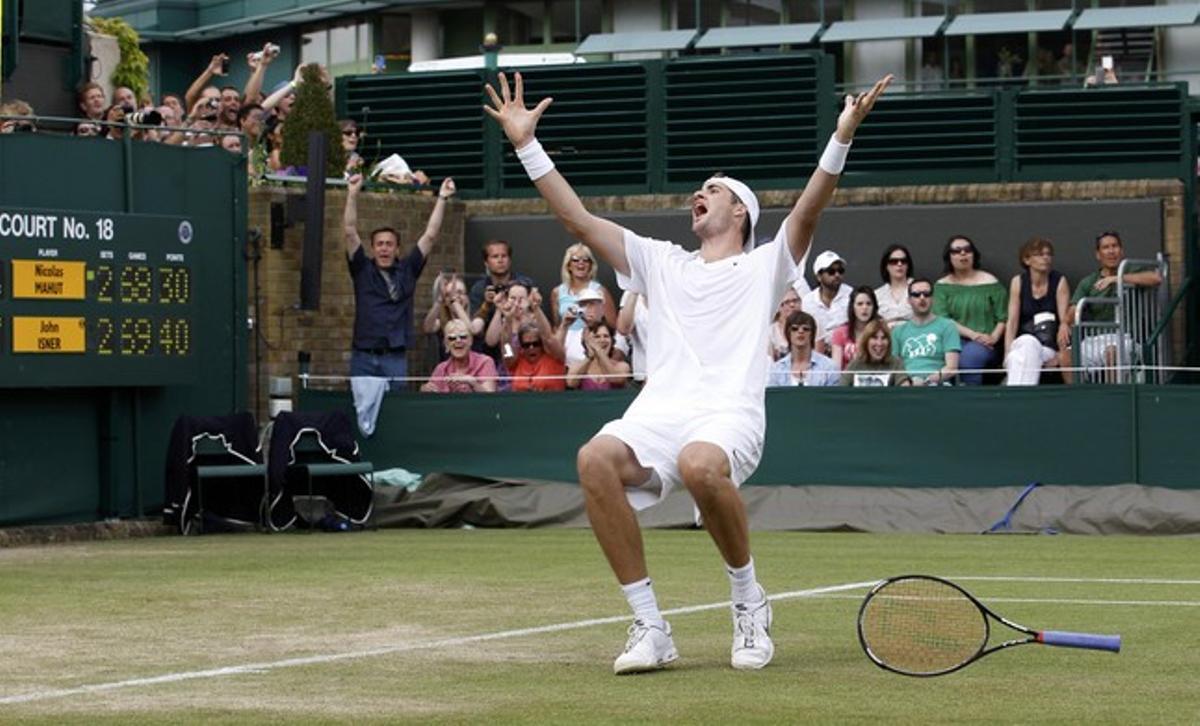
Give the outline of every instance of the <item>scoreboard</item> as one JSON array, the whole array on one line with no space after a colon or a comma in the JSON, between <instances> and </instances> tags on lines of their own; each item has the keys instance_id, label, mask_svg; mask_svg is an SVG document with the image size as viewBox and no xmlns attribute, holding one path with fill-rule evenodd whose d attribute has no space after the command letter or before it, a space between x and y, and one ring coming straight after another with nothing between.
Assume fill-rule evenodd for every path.
<instances>
[{"instance_id":1,"label":"scoreboard","mask_svg":"<svg viewBox=\"0 0 1200 726\"><path fill-rule=\"evenodd\" d=\"M199 339L195 312L205 304L197 286L205 257L205 240L190 219L167 216L0 208L0 387L61 386L157 386L194 383L198 370Z\"/></svg>"}]
</instances>

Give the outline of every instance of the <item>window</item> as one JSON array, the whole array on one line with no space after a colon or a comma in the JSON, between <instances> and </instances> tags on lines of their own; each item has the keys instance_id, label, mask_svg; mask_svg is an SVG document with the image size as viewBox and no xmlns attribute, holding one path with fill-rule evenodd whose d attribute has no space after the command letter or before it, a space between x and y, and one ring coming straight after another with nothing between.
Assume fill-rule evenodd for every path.
<instances>
[{"instance_id":1,"label":"window","mask_svg":"<svg viewBox=\"0 0 1200 726\"><path fill-rule=\"evenodd\" d=\"M301 62L306 63L319 63L328 67L351 64L363 61L369 61L371 57L371 26L367 21L351 21L308 29L301 37Z\"/></svg>"}]
</instances>

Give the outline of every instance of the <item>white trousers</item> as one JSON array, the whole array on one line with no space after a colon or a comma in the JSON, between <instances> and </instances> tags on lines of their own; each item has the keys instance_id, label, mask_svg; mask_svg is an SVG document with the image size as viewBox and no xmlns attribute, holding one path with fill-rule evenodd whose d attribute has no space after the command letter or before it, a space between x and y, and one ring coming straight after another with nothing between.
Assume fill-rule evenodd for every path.
<instances>
[{"instance_id":1,"label":"white trousers","mask_svg":"<svg viewBox=\"0 0 1200 726\"><path fill-rule=\"evenodd\" d=\"M1057 355L1057 351L1040 343L1034 335L1024 334L1015 339L1005 358L1005 367L1007 374L1006 384L1010 386L1027 385L1038 385L1042 366L1053 359Z\"/></svg>"}]
</instances>

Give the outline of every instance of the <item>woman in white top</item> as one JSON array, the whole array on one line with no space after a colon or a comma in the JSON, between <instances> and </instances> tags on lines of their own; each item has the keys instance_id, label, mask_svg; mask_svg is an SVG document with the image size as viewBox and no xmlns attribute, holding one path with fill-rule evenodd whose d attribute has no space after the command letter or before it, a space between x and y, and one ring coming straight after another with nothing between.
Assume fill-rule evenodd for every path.
<instances>
[{"instance_id":1,"label":"woman in white top","mask_svg":"<svg viewBox=\"0 0 1200 726\"><path fill-rule=\"evenodd\" d=\"M884 284L875 290L879 316L893 328L912 317L912 310L909 303L908 286L914 276L911 254L905 246L898 244L891 244L885 251L880 262L880 274Z\"/></svg>"},{"instance_id":2,"label":"woman in white top","mask_svg":"<svg viewBox=\"0 0 1200 726\"><path fill-rule=\"evenodd\" d=\"M557 327L570 308L578 305L578 294L589 288L597 290L604 297L604 319L609 320L617 320L617 311L612 297L602 284L596 281L597 267L595 257L587 246L581 243L577 243L568 247L563 258L561 270L562 283L552 290L550 308L553 324ZM577 315L570 329L582 330L585 322Z\"/></svg>"},{"instance_id":3,"label":"woman in white top","mask_svg":"<svg viewBox=\"0 0 1200 726\"><path fill-rule=\"evenodd\" d=\"M801 296L793 287L789 287L779 305L771 324L768 342L768 353L772 361L778 360L788 354L790 348L789 337L785 329L786 321L792 313L801 310Z\"/></svg>"}]
</instances>

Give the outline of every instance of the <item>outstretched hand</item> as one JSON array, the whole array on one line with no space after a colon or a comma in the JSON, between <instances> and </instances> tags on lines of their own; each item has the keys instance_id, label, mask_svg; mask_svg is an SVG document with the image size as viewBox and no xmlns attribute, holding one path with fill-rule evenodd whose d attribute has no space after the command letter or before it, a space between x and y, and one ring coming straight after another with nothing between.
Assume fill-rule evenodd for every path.
<instances>
[{"instance_id":1,"label":"outstretched hand","mask_svg":"<svg viewBox=\"0 0 1200 726\"><path fill-rule=\"evenodd\" d=\"M837 120L836 137L842 143L850 143L856 130L875 105L877 99L891 83L894 78L893 74L889 74L876 82L871 90L854 95L848 94L844 100L844 106Z\"/></svg>"},{"instance_id":2,"label":"outstretched hand","mask_svg":"<svg viewBox=\"0 0 1200 726\"><path fill-rule=\"evenodd\" d=\"M520 72L515 73L515 91L511 93L506 75L502 71L499 75L500 94L488 83L485 88L494 106L484 105L485 112L500 123L504 132L515 148L522 148L533 139L537 124L541 116L553 101L551 97L544 98L532 109L526 108L523 96L523 81Z\"/></svg>"}]
</instances>

